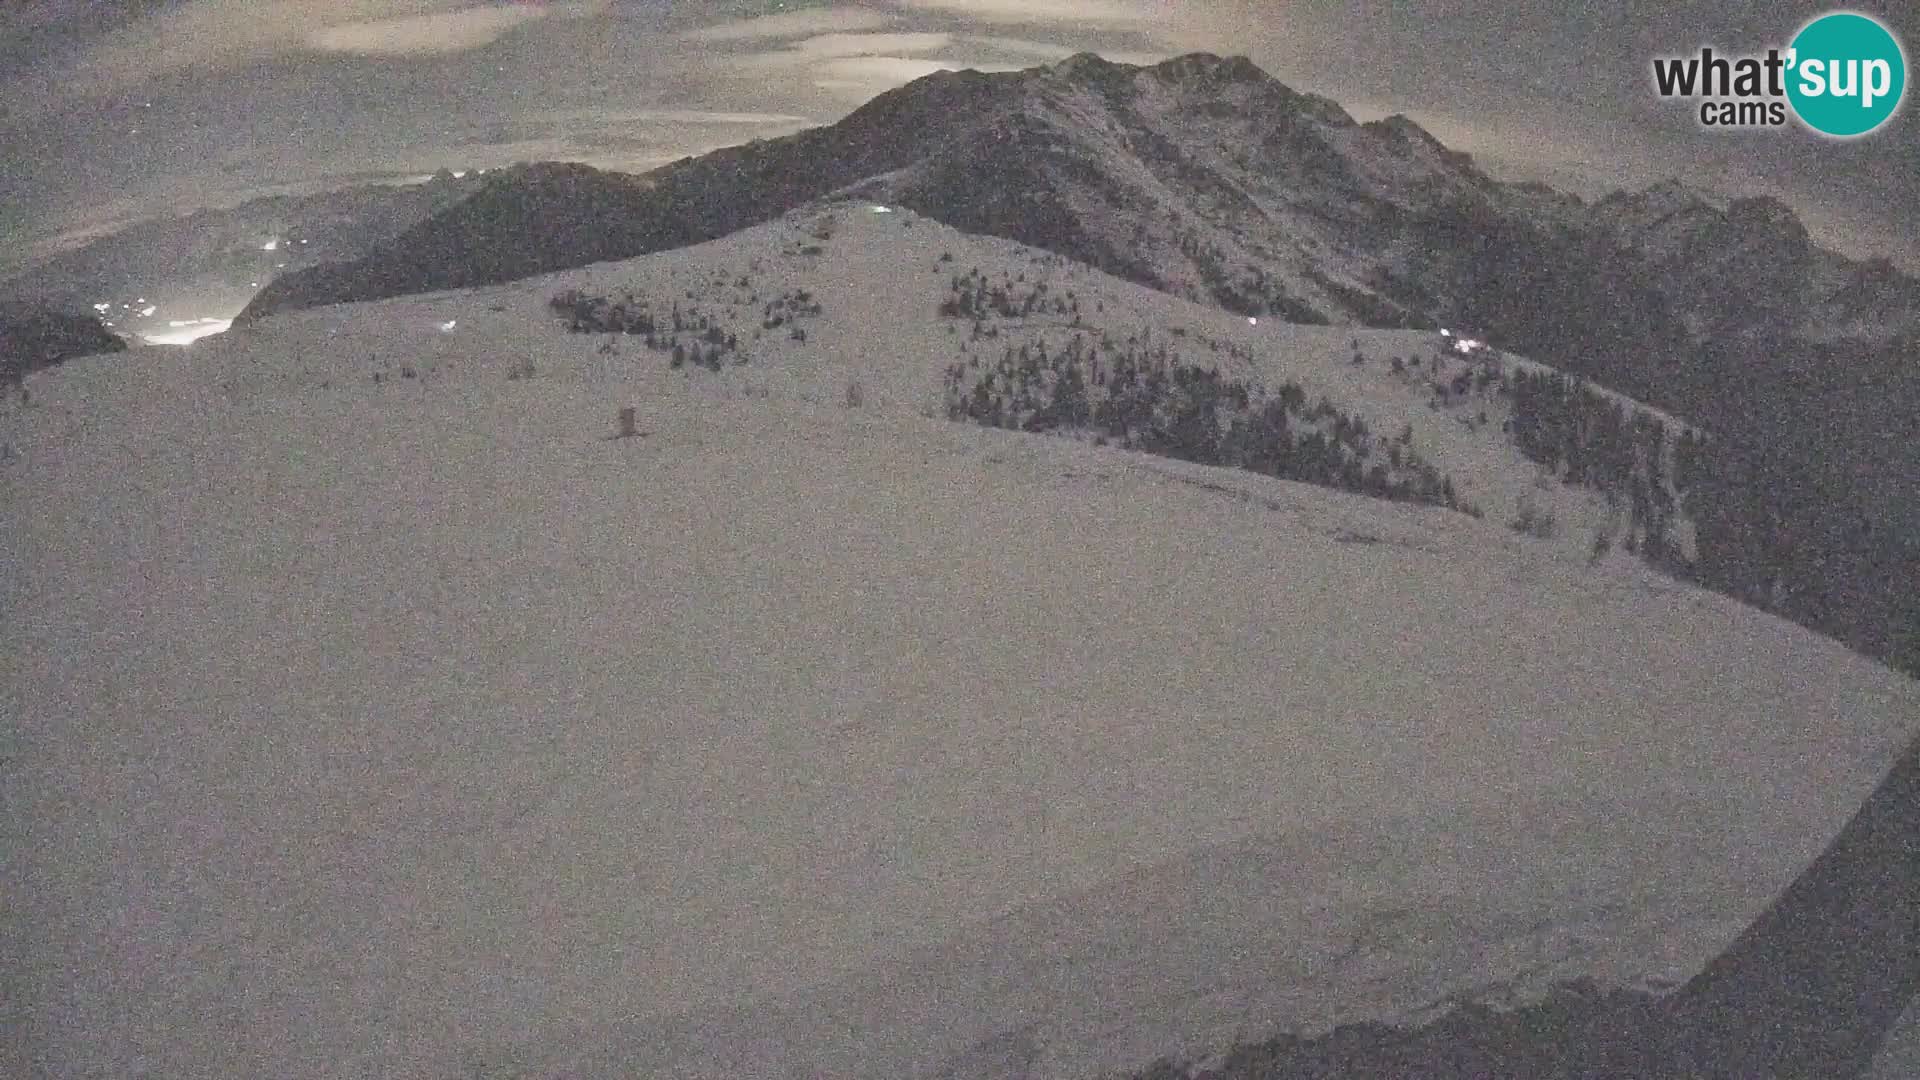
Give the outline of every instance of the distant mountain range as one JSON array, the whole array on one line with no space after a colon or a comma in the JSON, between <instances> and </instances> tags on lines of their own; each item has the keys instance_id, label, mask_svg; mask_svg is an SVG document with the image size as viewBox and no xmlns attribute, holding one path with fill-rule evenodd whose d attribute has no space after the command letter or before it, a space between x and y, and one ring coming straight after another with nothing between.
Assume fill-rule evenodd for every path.
<instances>
[{"instance_id":1,"label":"distant mountain range","mask_svg":"<svg viewBox=\"0 0 1920 1080\"><path fill-rule=\"evenodd\" d=\"M1884 261L1857 262L1815 246L1791 209L1769 198L1716 201L1672 182L1590 203L1537 184L1500 183L1403 116L1359 124L1331 100L1290 90L1245 59L1194 54L1139 68L1085 55L1014 73L940 72L880 96L832 126L716 151L636 177L547 163L493 174L476 193L355 258L290 272L270 283L241 316L491 283L701 242L768 219L810 199L840 191L904 206L954 227L1040 246L1150 287L1251 315L1375 327L1471 326L1498 344L1588 375L1631 395L1721 429L1745 427L1756 410L1748 354L1784 346L1873 355L1864 365L1892 369L1898 401L1920 403L1920 385L1900 361L1920 334L1920 283ZM1852 405L1856 396L1837 378L1821 389Z\"/></svg>"},{"instance_id":2,"label":"distant mountain range","mask_svg":"<svg viewBox=\"0 0 1920 1080\"><path fill-rule=\"evenodd\" d=\"M1499 182L1403 116L1359 124L1335 102L1283 86L1246 59L1195 53L1142 68L1087 55L1012 73L941 72L879 96L833 125L717 151L635 176L548 162L494 172L426 214L420 200L384 219L404 228L346 258L288 270L251 300L240 322L305 308L492 284L690 245L732 234L825 196L897 205L969 233L998 236L1047 250L1163 292L1251 316L1371 328L1456 327L1699 424L1718 440L1703 573L1718 588L1803 620L1881 655L1920 655L1920 635L1861 585L1920 559L1920 282L1884 261L1855 261L1817 246L1790 207L1768 197L1724 201L1671 182L1589 203L1539 184Z\"/></svg>"},{"instance_id":3,"label":"distant mountain range","mask_svg":"<svg viewBox=\"0 0 1920 1080\"><path fill-rule=\"evenodd\" d=\"M940 72L879 96L834 125L716 151L636 177L547 163L495 173L472 195L354 258L281 275L248 305L242 320L308 307L486 284L715 239L833 192L897 204L966 231L1001 236L1066 255L1140 284L1251 315L1374 327L1467 326L1501 346L1585 376L1770 453L1784 447L1843 486L1827 492L1907 531L1920 530L1920 432L1920 282L1883 260L1856 261L1816 246L1792 210L1769 197L1721 201L1671 182L1589 203L1537 183L1501 183L1403 116L1359 124L1335 102L1288 88L1245 59L1195 53L1141 68L1085 54L1019 72Z\"/></svg>"},{"instance_id":4,"label":"distant mountain range","mask_svg":"<svg viewBox=\"0 0 1920 1080\"><path fill-rule=\"evenodd\" d=\"M0 277L0 296L15 304L80 312L95 310L114 323L116 329L132 334L164 326L170 317L230 317L276 274L298 271L323 262L356 258L436 213L448 209L481 189L483 177L477 172L457 176L445 170L421 184L368 183L314 195L282 195L253 199L239 206L145 221L32 263L27 269ZM150 304L158 310L151 317L139 314Z\"/></svg>"},{"instance_id":5,"label":"distant mountain range","mask_svg":"<svg viewBox=\"0 0 1920 1080\"><path fill-rule=\"evenodd\" d=\"M1252 314L1271 313L1299 321L1418 327L1494 314L1487 288L1577 250L1601 283L1587 321L1630 312L1644 321L1650 293L1664 298L1662 317L1693 339L1757 323L1813 341L1860 340L1881 343L1920 329L1920 284L1883 262L1858 263L1815 247L1791 210L1771 198L1737 200L1723 208L1673 182L1589 204L1541 185L1500 183L1401 115L1361 125L1329 99L1290 90L1245 59L1194 53L1142 68L1081 54L1053 65L1008 73L940 72L880 96L832 126L721 150L632 178L575 165L538 164L494 174L477 194L358 258L284 274L249 305L246 315L488 283L713 239L844 188L901 205L956 227L1044 247L1148 286Z\"/></svg>"}]
</instances>

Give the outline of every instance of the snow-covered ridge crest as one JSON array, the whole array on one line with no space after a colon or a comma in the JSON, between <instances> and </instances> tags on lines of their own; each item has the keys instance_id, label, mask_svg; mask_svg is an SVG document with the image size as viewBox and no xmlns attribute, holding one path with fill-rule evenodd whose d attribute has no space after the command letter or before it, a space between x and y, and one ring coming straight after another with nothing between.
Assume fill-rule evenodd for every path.
<instances>
[{"instance_id":1,"label":"snow-covered ridge crest","mask_svg":"<svg viewBox=\"0 0 1920 1080\"><path fill-rule=\"evenodd\" d=\"M1791 625L1612 558L1590 565L1579 515L1605 513L1589 494L1536 480L1481 399L1430 406L1437 334L1247 322L1010 242L962 235L905 209L842 200L698 247L505 285L288 314L183 348L80 360L27 377L33 400L5 406L0 529L9 807L34 826L10 880L20 1053L57 1073L289 1076L935 1075L950 1065L1070 1077L1352 1018L1419 1016L1452 997L1527 997L1561 977L1668 987L1697 971L1831 838L1920 723L1916 685ZM1049 436L955 424L938 415L947 364L1077 332L1125 348L1130 336L1271 384L1289 380L1431 456L1488 508L1483 519ZM565 290L638 302L723 359L715 371L630 334L572 333L550 301ZM1080 306L962 320L938 315L955 275L976 271ZM1506 527L1506 492L1553 498L1565 532L1543 541Z\"/></svg>"}]
</instances>

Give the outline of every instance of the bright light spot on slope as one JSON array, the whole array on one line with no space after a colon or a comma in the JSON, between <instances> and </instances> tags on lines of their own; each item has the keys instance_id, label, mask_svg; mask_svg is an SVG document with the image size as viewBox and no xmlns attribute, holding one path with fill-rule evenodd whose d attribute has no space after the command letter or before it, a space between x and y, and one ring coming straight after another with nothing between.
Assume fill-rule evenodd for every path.
<instances>
[{"instance_id":1,"label":"bright light spot on slope","mask_svg":"<svg viewBox=\"0 0 1920 1080\"><path fill-rule=\"evenodd\" d=\"M1438 332L1442 338L1447 339L1447 348L1456 353L1464 355L1469 355L1486 348L1486 343L1482 340L1461 336L1455 336L1450 329L1443 328Z\"/></svg>"},{"instance_id":2,"label":"bright light spot on slope","mask_svg":"<svg viewBox=\"0 0 1920 1080\"><path fill-rule=\"evenodd\" d=\"M1248 321L1250 325L1257 325L1257 317L1248 317Z\"/></svg>"},{"instance_id":3,"label":"bright light spot on slope","mask_svg":"<svg viewBox=\"0 0 1920 1080\"><path fill-rule=\"evenodd\" d=\"M455 179L464 178L468 173L464 170L460 170L450 173Z\"/></svg>"},{"instance_id":4,"label":"bright light spot on slope","mask_svg":"<svg viewBox=\"0 0 1920 1080\"><path fill-rule=\"evenodd\" d=\"M262 245L262 250L271 252L277 250L279 243L278 239L269 240L269 241Z\"/></svg>"},{"instance_id":5,"label":"bright light spot on slope","mask_svg":"<svg viewBox=\"0 0 1920 1080\"><path fill-rule=\"evenodd\" d=\"M457 320L450 320L439 324L439 329L444 332L452 332L455 328L457 324Z\"/></svg>"},{"instance_id":6,"label":"bright light spot on slope","mask_svg":"<svg viewBox=\"0 0 1920 1080\"><path fill-rule=\"evenodd\" d=\"M158 310L156 305L149 305L140 312L141 317L152 317Z\"/></svg>"},{"instance_id":7,"label":"bright light spot on slope","mask_svg":"<svg viewBox=\"0 0 1920 1080\"><path fill-rule=\"evenodd\" d=\"M92 305L93 309L99 312L105 312L110 310L113 305L109 302L101 302Z\"/></svg>"},{"instance_id":8,"label":"bright light spot on slope","mask_svg":"<svg viewBox=\"0 0 1920 1080\"><path fill-rule=\"evenodd\" d=\"M892 213L894 211L890 207L878 205L874 205L870 207L872 212L878 214Z\"/></svg>"},{"instance_id":9,"label":"bright light spot on slope","mask_svg":"<svg viewBox=\"0 0 1920 1080\"><path fill-rule=\"evenodd\" d=\"M184 345L203 337L214 335L228 330L232 323L231 319L204 318L196 320L169 320L170 330L160 333L142 335L146 343L160 345Z\"/></svg>"}]
</instances>

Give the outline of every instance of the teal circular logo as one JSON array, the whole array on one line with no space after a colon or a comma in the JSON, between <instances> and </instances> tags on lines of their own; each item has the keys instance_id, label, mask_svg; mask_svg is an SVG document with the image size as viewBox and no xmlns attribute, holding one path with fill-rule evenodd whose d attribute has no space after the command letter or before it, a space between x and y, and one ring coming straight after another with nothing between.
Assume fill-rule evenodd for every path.
<instances>
[{"instance_id":1,"label":"teal circular logo","mask_svg":"<svg viewBox=\"0 0 1920 1080\"><path fill-rule=\"evenodd\" d=\"M1806 125L1828 136L1848 138L1872 132L1893 116L1903 99L1906 81L1905 55L1899 42L1882 23L1866 15L1839 11L1819 17L1803 27L1790 45L1787 94L1794 111Z\"/></svg>"}]
</instances>

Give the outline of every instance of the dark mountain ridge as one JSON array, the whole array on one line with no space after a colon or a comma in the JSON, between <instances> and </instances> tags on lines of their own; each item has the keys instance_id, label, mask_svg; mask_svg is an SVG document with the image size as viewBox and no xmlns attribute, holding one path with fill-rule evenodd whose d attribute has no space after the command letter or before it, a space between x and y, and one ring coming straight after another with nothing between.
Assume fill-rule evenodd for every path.
<instances>
[{"instance_id":1,"label":"dark mountain ridge","mask_svg":"<svg viewBox=\"0 0 1920 1080\"><path fill-rule=\"evenodd\" d=\"M141 319L126 312L150 302L176 316L175 303L184 304L194 316L224 316L243 304L282 267L292 273L323 262L353 259L476 192L485 179L476 173L459 176L444 170L426 182L411 184L365 184L313 195L275 195L252 199L236 206L141 222L69 250L34 260L0 280L0 295L18 303L76 311L109 302L120 329L137 330Z\"/></svg>"},{"instance_id":2,"label":"dark mountain ridge","mask_svg":"<svg viewBox=\"0 0 1920 1080\"><path fill-rule=\"evenodd\" d=\"M1885 589L1864 609L1852 573L1868 566L1897 580L1920 580L1920 553L1901 537L1920 527L1920 445L1913 424L1920 411L1920 283L1883 263L1860 263L1817 247L1791 208L1769 197L1717 203L1673 181L1587 203L1538 184L1503 184L1402 116L1360 124L1334 102L1285 87L1247 60L1197 53L1140 68L1086 54L1020 72L940 72L879 96L833 125L683 160L636 178L573 165L538 164L495 175L473 196L357 259L282 276L248 306L242 320L305 307L488 284L711 240L825 196L893 203L957 228L1046 248L1140 284L1251 316L1380 327L1463 326L1505 347L1697 422L1714 436L1699 466L1700 579L1920 672L1920 599ZM1868 521L1872 529L1834 529L1834 521Z\"/></svg>"},{"instance_id":3,"label":"dark mountain ridge","mask_svg":"<svg viewBox=\"0 0 1920 1080\"><path fill-rule=\"evenodd\" d=\"M1860 264L1814 247L1792 210L1772 198L1740 199L1723 208L1673 182L1587 204L1536 183L1502 184L1403 115L1359 124L1334 101L1289 89L1244 58L1193 53L1141 68L1082 53L1052 65L1008 73L940 72L878 96L833 125L714 151L634 178L577 165L535 164L492 174L472 196L354 259L283 274L249 304L243 319L304 307L491 283L710 240L837 192L889 200L952 225L1055 250L1143 284L1253 314L1378 326L1425 326L1472 319L1484 307L1485 278L1575 257L1603 259L1605 308L1623 322L1648 290L1660 293L1689 344L1755 321L1808 340L1887 342L1920 328L1920 283L1884 264ZM1453 235L1491 233L1506 243L1436 249Z\"/></svg>"},{"instance_id":4,"label":"dark mountain ridge","mask_svg":"<svg viewBox=\"0 0 1920 1080\"><path fill-rule=\"evenodd\" d=\"M286 310L506 282L542 273L684 246L727 235L873 174L897 168L946 140L943 127L925 122L924 112L977 110L990 100L994 86L990 77L971 71L940 75L878 97L833 126L722 149L635 177L576 164L536 163L497 172L469 199L416 225L361 257L275 278L241 313L241 322Z\"/></svg>"},{"instance_id":5,"label":"dark mountain ridge","mask_svg":"<svg viewBox=\"0 0 1920 1080\"><path fill-rule=\"evenodd\" d=\"M0 304L0 389L19 385L28 373L78 357L127 350L126 341L106 328L97 317L16 303Z\"/></svg>"}]
</instances>

